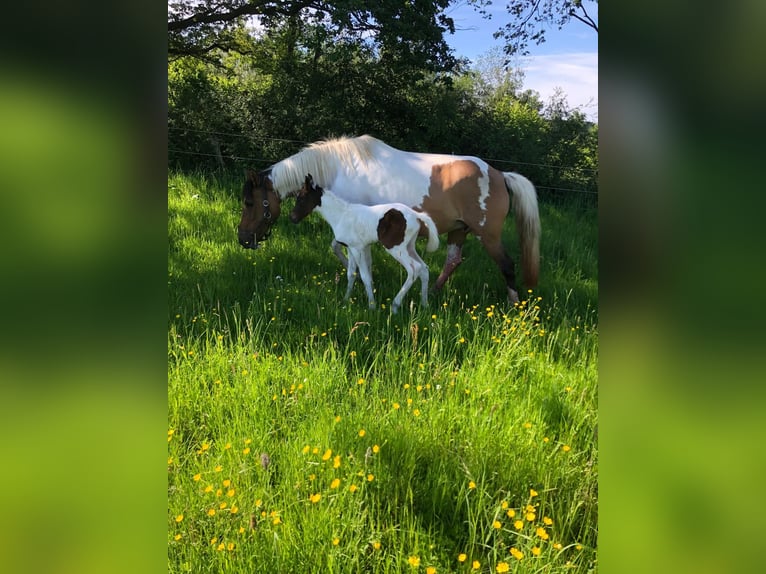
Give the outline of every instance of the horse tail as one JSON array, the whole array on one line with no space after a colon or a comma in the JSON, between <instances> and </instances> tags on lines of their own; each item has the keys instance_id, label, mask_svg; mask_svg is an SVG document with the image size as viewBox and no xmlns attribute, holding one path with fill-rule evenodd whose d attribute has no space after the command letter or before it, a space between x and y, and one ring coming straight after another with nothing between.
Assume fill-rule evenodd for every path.
<instances>
[{"instance_id":1,"label":"horse tail","mask_svg":"<svg viewBox=\"0 0 766 574\"><path fill-rule=\"evenodd\" d=\"M416 212L418 220L425 224L428 230L428 242L425 251L432 252L438 249L439 245L439 234L436 226L431 217L423 213Z\"/></svg>"},{"instance_id":2,"label":"horse tail","mask_svg":"<svg viewBox=\"0 0 766 574\"><path fill-rule=\"evenodd\" d=\"M534 287L538 284L539 272L539 244L541 232L537 195L534 185L526 178L514 172L503 172L505 183L512 196L512 203L515 214L516 223L521 249L521 260L524 276L524 282L527 287Z\"/></svg>"}]
</instances>

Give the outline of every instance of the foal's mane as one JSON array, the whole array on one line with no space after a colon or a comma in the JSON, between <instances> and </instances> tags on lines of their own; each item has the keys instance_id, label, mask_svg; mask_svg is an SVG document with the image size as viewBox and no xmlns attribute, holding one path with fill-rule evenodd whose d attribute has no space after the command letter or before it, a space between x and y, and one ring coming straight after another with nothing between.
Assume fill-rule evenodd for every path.
<instances>
[{"instance_id":1,"label":"foal's mane","mask_svg":"<svg viewBox=\"0 0 766 574\"><path fill-rule=\"evenodd\" d=\"M344 167L348 169L356 169L355 164L365 164L374 160L376 149L387 145L368 134L357 137L344 137L320 141L310 144L299 152L273 165L271 173L272 182L274 187L282 198L293 194L303 186L306 174L311 173L316 182L325 187L330 186L340 170Z\"/></svg>"}]
</instances>

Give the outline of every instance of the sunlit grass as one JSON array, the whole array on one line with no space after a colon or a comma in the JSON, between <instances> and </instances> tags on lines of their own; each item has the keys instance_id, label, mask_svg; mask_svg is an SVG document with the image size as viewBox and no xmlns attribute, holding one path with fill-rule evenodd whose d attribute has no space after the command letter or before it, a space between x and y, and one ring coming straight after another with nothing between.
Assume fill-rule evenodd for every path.
<instances>
[{"instance_id":1,"label":"sunlit grass","mask_svg":"<svg viewBox=\"0 0 766 574\"><path fill-rule=\"evenodd\" d=\"M346 276L329 250L330 228L314 217L296 227L280 217L271 239L255 252L239 248L234 230L239 216L237 179L172 176L169 181L169 300L168 556L170 572L472 572L573 572L594 570L597 535L596 367L597 337L594 213L559 210L548 228L543 205L543 284L516 307L506 303L501 275L475 242L466 245L466 260L442 293L432 295L426 308L406 302L398 315L390 315L390 301L402 282L399 268L380 253L373 254L378 308L369 311L360 285L349 303L342 302ZM572 228L582 229L582 248L569 259L548 251L571 239ZM439 273L445 246L424 258L434 274ZM553 286L545 285L547 268L557 270ZM506 239L513 251L513 227L509 217Z\"/></svg>"}]
</instances>

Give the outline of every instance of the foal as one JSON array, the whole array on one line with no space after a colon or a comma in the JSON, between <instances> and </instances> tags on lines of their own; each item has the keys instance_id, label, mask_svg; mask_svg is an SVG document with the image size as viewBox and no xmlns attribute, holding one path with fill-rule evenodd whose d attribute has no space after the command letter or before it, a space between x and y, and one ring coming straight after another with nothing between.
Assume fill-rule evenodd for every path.
<instances>
[{"instance_id":1,"label":"foal","mask_svg":"<svg viewBox=\"0 0 766 574\"><path fill-rule=\"evenodd\" d=\"M439 244L438 231L432 219L426 214L417 212L403 204L393 203L370 206L350 203L340 198L330 191L314 185L312 176L308 173L303 187L297 197L295 206L290 214L290 221L296 224L315 209L329 223L333 230L336 241L348 247L348 260L347 273L348 283L345 299L349 298L356 278L354 274L358 268L367 293L370 308L374 307L370 246L377 241L405 268L408 277L392 303L392 312L397 313L403 299L418 276L421 281L421 304L426 306L429 276L428 268L416 251L415 244L422 222L428 230L428 241L426 250L430 252L436 250Z\"/></svg>"}]
</instances>

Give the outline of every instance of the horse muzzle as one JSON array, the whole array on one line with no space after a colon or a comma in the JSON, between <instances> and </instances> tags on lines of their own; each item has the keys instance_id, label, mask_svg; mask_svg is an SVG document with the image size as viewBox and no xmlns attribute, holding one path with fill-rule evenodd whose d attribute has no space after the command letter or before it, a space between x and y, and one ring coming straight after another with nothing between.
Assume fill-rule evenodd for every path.
<instances>
[{"instance_id":1,"label":"horse muzzle","mask_svg":"<svg viewBox=\"0 0 766 574\"><path fill-rule=\"evenodd\" d=\"M245 234L239 233L238 238L239 244L246 249L251 249L256 250L259 246L258 242L256 239L255 234Z\"/></svg>"}]
</instances>

